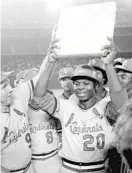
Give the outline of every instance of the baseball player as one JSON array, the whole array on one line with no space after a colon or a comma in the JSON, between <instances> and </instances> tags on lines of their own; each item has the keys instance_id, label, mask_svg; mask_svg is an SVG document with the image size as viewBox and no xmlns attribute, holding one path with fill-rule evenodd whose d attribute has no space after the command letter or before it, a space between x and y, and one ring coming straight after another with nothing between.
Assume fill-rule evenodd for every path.
<instances>
[{"instance_id":1,"label":"baseball player","mask_svg":"<svg viewBox=\"0 0 132 173\"><path fill-rule=\"evenodd\" d=\"M78 102L72 102L68 100L57 99L53 96L48 93L42 92L42 88L46 91L47 83L43 85L41 82L44 77L45 72L47 72L46 80L51 73L51 69L53 68L53 63L57 56L54 51L52 54L53 62L51 62L49 66L48 62L43 74L40 78L39 83L37 83L33 99L34 105L40 107L43 111L47 111L51 115L56 117L60 119L62 126L62 147L59 154L63 161L61 172L65 173L80 172L91 172L102 173L105 171L104 162L104 150L109 144L112 140L113 136L111 124L109 124L108 117L113 119L117 117L117 112L128 98L127 99L127 94L120 84L113 68L112 60L116 54L112 52L106 57L104 61L106 65L106 69L108 77L111 82L110 88L112 92L111 94L112 100L112 104L107 97L100 100L97 99L96 94L98 87L100 81L94 68L88 65L84 65L80 66L76 69L74 74L71 78L73 81L75 94L78 99ZM116 88L112 86L116 84ZM118 96L118 102L116 101Z\"/></svg>"},{"instance_id":2,"label":"baseball player","mask_svg":"<svg viewBox=\"0 0 132 173\"><path fill-rule=\"evenodd\" d=\"M122 64L123 65L117 65L116 64L115 69L118 75L120 81L123 86L124 87L125 87L128 93L128 97L131 98L132 96L132 60L130 59L125 60Z\"/></svg>"},{"instance_id":3,"label":"baseball player","mask_svg":"<svg viewBox=\"0 0 132 173\"><path fill-rule=\"evenodd\" d=\"M60 84L62 89L64 90L63 92L59 97L59 98L67 100L68 98L69 100L69 98L73 93L74 92L73 88L73 84L71 80L72 79L70 79L73 74L74 70L72 67L65 67L67 68L60 69L59 73L59 77L58 80Z\"/></svg>"},{"instance_id":4,"label":"baseball player","mask_svg":"<svg viewBox=\"0 0 132 173\"><path fill-rule=\"evenodd\" d=\"M58 157L59 137L57 131L57 124L56 124L58 120L52 117L51 117L45 112L39 109L34 109L30 103L29 107L28 112L30 126L30 130L32 142L32 162L34 169L36 173L50 173L54 172L55 173L59 173L61 168L62 162L59 156Z\"/></svg>"},{"instance_id":5,"label":"baseball player","mask_svg":"<svg viewBox=\"0 0 132 173\"><path fill-rule=\"evenodd\" d=\"M59 156L58 155L58 151L59 137L57 132L57 128L58 120L49 116L47 113L42 111L43 110L33 108L32 106L32 102L29 102L28 113L27 112L30 125L30 131L32 143L32 161L33 167L36 173L42 173L40 172L46 173L50 173L54 172L55 173L59 173L61 168L62 162ZM24 76L24 80L25 79L29 80L36 76L38 74L33 72L37 70L35 69L31 69L27 71ZM52 167L51 165L52 163Z\"/></svg>"},{"instance_id":6,"label":"baseball player","mask_svg":"<svg viewBox=\"0 0 132 173\"><path fill-rule=\"evenodd\" d=\"M1 85L0 83L1 91L1 123L0 121L1 129L1 171L4 172L18 172L16 173L23 172L33 172L32 166L31 163L31 140L28 121L27 116L28 101L30 100L31 94L31 86L30 82L27 84L23 84L13 90L10 85L8 78L7 79L8 76L2 73L1 74Z\"/></svg>"},{"instance_id":7,"label":"baseball player","mask_svg":"<svg viewBox=\"0 0 132 173\"><path fill-rule=\"evenodd\" d=\"M0 123L2 131L1 140L1 164L2 172L12 172L16 173L29 172L33 172L33 169L31 163L31 155L32 157L31 148L31 142L30 131L27 114L28 106L29 101L31 100L33 96L34 86L36 85L36 81L38 81L39 75L43 74L43 70L45 69L45 66L48 62L49 64L48 59L50 59L52 54L48 54L46 58L44 60L42 64L39 72L38 75L33 78L33 79L21 84L12 91L9 81L6 75L6 78L2 72L1 77L1 121ZM49 50L51 53L53 48L51 44L51 49ZM44 81L40 81L44 83L46 82ZM54 63L51 65L55 65ZM47 78L44 79L47 80Z\"/></svg>"},{"instance_id":8,"label":"baseball player","mask_svg":"<svg viewBox=\"0 0 132 173\"><path fill-rule=\"evenodd\" d=\"M61 86L61 89L62 87L64 91L63 92L59 97L61 99L68 100L73 93L74 93L73 84L72 80L70 79L74 72L74 69L71 67L68 67L60 69L59 73L59 77L58 80ZM60 139L60 144L61 146L62 136L62 129L60 120L58 120L58 126L57 130L58 128L58 132Z\"/></svg>"},{"instance_id":9,"label":"baseball player","mask_svg":"<svg viewBox=\"0 0 132 173\"><path fill-rule=\"evenodd\" d=\"M107 90L105 88L106 83L107 85L108 80L107 75L105 69L105 65L101 59L93 59L89 61L88 65L91 65L96 71L98 75L98 77L100 80L100 81L97 93L96 92L97 97L101 99L107 96L109 96L109 94ZM74 101L78 100L77 99L77 98L74 93L69 99L69 100Z\"/></svg>"},{"instance_id":10,"label":"baseball player","mask_svg":"<svg viewBox=\"0 0 132 173\"><path fill-rule=\"evenodd\" d=\"M96 71L98 75L98 77L100 80L98 91L97 95L99 98L103 98L109 95L107 90L105 88L106 83L107 85L108 80L105 68L105 65L101 59L92 59L91 61L90 59L89 65L90 65L95 68Z\"/></svg>"}]
</instances>

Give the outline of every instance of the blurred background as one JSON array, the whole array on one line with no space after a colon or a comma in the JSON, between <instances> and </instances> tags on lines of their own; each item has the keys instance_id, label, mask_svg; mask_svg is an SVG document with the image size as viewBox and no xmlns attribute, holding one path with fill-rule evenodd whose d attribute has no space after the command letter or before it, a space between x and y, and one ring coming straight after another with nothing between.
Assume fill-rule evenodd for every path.
<instances>
[{"instance_id":1,"label":"blurred background","mask_svg":"<svg viewBox=\"0 0 132 173\"><path fill-rule=\"evenodd\" d=\"M39 68L46 54L48 46L50 42L51 32L54 25L57 22L61 8L66 7L78 5L89 4L94 4L102 2L107 2L110 0L2 0L1 9L1 70L5 72L14 71L14 75L22 70L34 68ZM119 56L126 57L132 57L132 0L116 0L116 16L114 32L114 40L119 50ZM61 67L71 66L75 67L79 64L83 64L88 62L92 57L88 57L86 56L79 56L65 57L59 60L57 69L54 73L50 81L50 88L55 89L55 90L60 88L57 80L58 76L58 72Z\"/></svg>"}]
</instances>

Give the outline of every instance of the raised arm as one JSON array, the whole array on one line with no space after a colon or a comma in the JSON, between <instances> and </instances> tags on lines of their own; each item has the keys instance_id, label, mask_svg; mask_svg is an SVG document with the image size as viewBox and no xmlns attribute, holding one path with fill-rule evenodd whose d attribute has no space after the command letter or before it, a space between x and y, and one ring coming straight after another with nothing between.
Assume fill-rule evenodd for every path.
<instances>
[{"instance_id":1,"label":"raised arm","mask_svg":"<svg viewBox=\"0 0 132 173\"><path fill-rule=\"evenodd\" d=\"M121 84L119 80L116 72L113 66L113 62L114 60L117 56L117 52L115 48L113 50L113 45L108 46L104 47L104 57L102 59L105 65L107 75L108 79L108 83L109 87L111 100L114 106L116 111L119 111L126 102L128 99L128 95L126 91Z\"/></svg>"},{"instance_id":2,"label":"raised arm","mask_svg":"<svg viewBox=\"0 0 132 173\"><path fill-rule=\"evenodd\" d=\"M56 51L56 49L59 49L59 46L57 46L57 42L60 40L56 39L56 33L57 25L55 25L54 29L53 27L51 42L47 52L47 54L42 63L38 74L34 79L33 77L33 83L35 87L36 85L37 81L39 86L38 88L38 86L36 87L35 88L34 95L35 93L40 94L37 96L41 95L39 96L45 95L45 90L48 86L49 80L53 70L56 66L57 56L58 58ZM45 89L41 87L45 86ZM37 93L38 89L40 91Z\"/></svg>"},{"instance_id":3,"label":"raised arm","mask_svg":"<svg viewBox=\"0 0 132 173\"><path fill-rule=\"evenodd\" d=\"M38 107L44 111L48 113L47 114L53 115L53 114L55 111L57 106L57 102L55 97L54 97L53 93L48 91L49 80L53 70L56 66L56 61L57 63L58 57L56 51L59 47L55 44L59 41L57 39L53 39L55 40L52 40L49 48L47 52L46 60L44 60L43 64L41 66L37 81L35 86L33 98L31 102L30 101L30 105L32 105L32 107L36 108Z\"/></svg>"},{"instance_id":4,"label":"raised arm","mask_svg":"<svg viewBox=\"0 0 132 173\"><path fill-rule=\"evenodd\" d=\"M41 97L43 97L46 93L48 86L50 77L54 68L55 68L57 64L56 65L57 59L57 54L55 50L56 48L57 50L58 46L56 44L58 40L54 40L53 42L52 40L50 47L49 47L47 55L40 69L39 75L37 81L34 92L34 96Z\"/></svg>"}]
</instances>

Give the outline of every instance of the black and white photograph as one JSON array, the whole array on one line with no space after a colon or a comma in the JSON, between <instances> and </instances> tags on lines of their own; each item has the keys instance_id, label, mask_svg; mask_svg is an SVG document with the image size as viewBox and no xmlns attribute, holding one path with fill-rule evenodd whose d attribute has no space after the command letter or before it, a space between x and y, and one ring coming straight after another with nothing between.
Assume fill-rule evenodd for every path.
<instances>
[{"instance_id":1,"label":"black and white photograph","mask_svg":"<svg viewBox=\"0 0 132 173\"><path fill-rule=\"evenodd\" d=\"M132 0L1 0L1 27L0 90L1 102L0 109L1 113L0 120L0 124L1 128L0 133L1 142L0 147L0 155L1 173L132 173Z\"/></svg>"}]
</instances>

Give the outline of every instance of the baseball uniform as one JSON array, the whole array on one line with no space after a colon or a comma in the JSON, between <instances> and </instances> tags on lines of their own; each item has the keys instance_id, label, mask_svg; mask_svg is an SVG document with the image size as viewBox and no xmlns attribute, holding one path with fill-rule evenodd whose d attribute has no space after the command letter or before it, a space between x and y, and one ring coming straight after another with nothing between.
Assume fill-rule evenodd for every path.
<instances>
[{"instance_id":1,"label":"baseball uniform","mask_svg":"<svg viewBox=\"0 0 132 173\"><path fill-rule=\"evenodd\" d=\"M62 147L60 151L59 152L60 157L63 159L63 166L61 172L88 172L92 173L93 172L100 173L104 172L104 150L108 147L109 143L113 141L114 136L113 132L113 128L106 117L110 115L112 119L113 118L117 115L116 114L109 104L109 97L105 97L105 98L99 101L92 107L87 110L84 110L79 107L75 102L73 102L66 100L58 99L56 113L53 115L60 119L62 126ZM44 110L45 110L45 105L43 108L42 107L42 102L40 107ZM53 110L52 105L51 108Z\"/></svg>"},{"instance_id":2,"label":"baseball uniform","mask_svg":"<svg viewBox=\"0 0 132 173\"><path fill-rule=\"evenodd\" d=\"M112 128L108 122L105 116L105 112L106 106L108 102L108 99L102 99L102 100L98 102L91 108L87 110L82 110L79 106L74 103L70 103L65 101L59 100L60 107L59 105L58 109L57 116L61 121L63 130L62 131L62 146L63 146L59 153L60 157L64 158L62 172L67 172L67 168L68 169L72 172L81 170L83 173L83 171L88 172L103 172L104 170L104 156L103 154L105 149L113 139L113 135ZM88 164L80 166L82 165L76 165L77 162L82 163L88 163Z\"/></svg>"},{"instance_id":3,"label":"baseball uniform","mask_svg":"<svg viewBox=\"0 0 132 173\"><path fill-rule=\"evenodd\" d=\"M30 125L30 130L32 142L32 162L34 169L36 173L42 173L40 172L50 173L54 172L55 173L59 173L62 165L62 162L58 154L59 137L57 131L57 119L51 117L41 110L39 109L34 109L31 104L29 105L28 114Z\"/></svg>"},{"instance_id":4,"label":"baseball uniform","mask_svg":"<svg viewBox=\"0 0 132 173\"><path fill-rule=\"evenodd\" d=\"M32 166L31 163L31 141L29 125L27 117L28 101L31 99L32 95L32 82L29 81L28 83L24 83L14 89L12 96L13 97L13 101L11 105L8 110L6 110L2 111L1 116L1 128L2 132L1 137L1 166L6 169L12 172L33 172Z\"/></svg>"}]
</instances>

